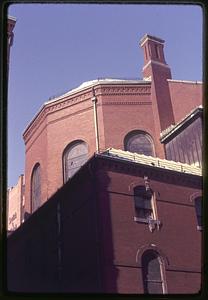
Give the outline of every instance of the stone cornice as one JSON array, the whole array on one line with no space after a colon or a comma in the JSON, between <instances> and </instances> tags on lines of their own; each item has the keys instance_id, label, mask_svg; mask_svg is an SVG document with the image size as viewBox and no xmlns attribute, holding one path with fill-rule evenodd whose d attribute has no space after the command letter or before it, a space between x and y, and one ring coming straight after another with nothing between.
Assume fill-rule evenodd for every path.
<instances>
[{"instance_id":1,"label":"stone cornice","mask_svg":"<svg viewBox=\"0 0 208 300\"><path fill-rule=\"evenodd\" d=\"M41 134L46 128L48 126L51 124L58 122L74 115L79 114L83 112L88 111L94 108L92 107L87 107L87 108L79 110L73 113L71 113L56 119L49 122L44 126L38 134L27 148L26 148L25 152L27 153L34 143L38 138ZM27 140L27 142L30 140L31 136L32 135L30 135Z\"/></svg>"}]
</instances>

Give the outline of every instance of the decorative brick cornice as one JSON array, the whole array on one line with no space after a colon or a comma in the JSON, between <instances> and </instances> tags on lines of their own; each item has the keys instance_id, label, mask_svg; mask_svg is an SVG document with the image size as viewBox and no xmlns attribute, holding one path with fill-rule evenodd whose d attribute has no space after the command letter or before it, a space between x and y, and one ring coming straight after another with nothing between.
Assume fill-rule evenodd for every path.
<instances>
[{"instance_id":1,"label":"decorative brick cornice","mask_svg":"<svg viewBox=\"0 0 208 300\"><path fill-rule=\"evenodd\" d=\"M108 102L103 102L102 105L151 105L152 103L152 102L136 101L106 101Z\"/></svg>"},{"instance_id":2,"label":"decorative brick cornice","mask_svg":"<svg viewBox=\"0 0 208 300\"><path fill-rule=\"evenodd\" d=\"M90 100L91 96L91 92L88 92L77 96L64 99L61 102L60 100L54 103L50 104L51 103L46 103L43 107L40 112L36 117L29 125L25 131L23 135L25 141L27 141L31 135L34 129L35 128L40 126L46 116L49 114L60 110L88 100Z\"/></svg>"},{"instance_id":3,"label":"decorative brick cornice","mask_svg":"<svg viewBox=\"0 0 208 300\"><path fill-rule=\"evenodd\" d=\"M36 117L33 122L31 122L23 134L23 137L25 141L26 142L30 136L33 131L35 127L40 126L44 119L45 119L46 113L45 107L44 106Z\"/></svg>"},{"instance_id":4,"label":"decorative brick cornice","mask_svg":"<svg viewBox=\"0 0 208 300\"><path fill-rule=\"evenodd\" d=\"M147 175L151 180L158 180L165 183L170 184L172 184L184 186L190 186L194 188L200 188L200 184L201 178L200 180L199 176L187 174L178 174L175 172L171 170L162 170L157 168L153 166L151 167L143 165L136 165L133 163L128 162L128 163L109 160L109 161L104 158L100 163L100 167L102 167L105 171L110 170L114 172L122 172L126 174L132 175L143 178L143 177Z\"/></svg>"},{"instance_id":5,"label":"decorative brick cornice","mask_svg":"<svg viewBox=\"0 0 208 300\"><path fill-rule=\"evenodd\" d=\"M66 107L74 105L76 103L83 102L81 101L89 100L91 98L92 94L91 92L87 92L80 95L74 96L71 97L67 99L67 96L66 98L62 100L58 100L57 102L50 104L50 101L47 105L46 112L53 112L61 109Z\"/></svg>"},{"instance_id":6,"label":"decorative brick cornice","mask_svg":"<svg viewBox=\"0 0 208 300\"><path fill-rule=\"evenodd\" d=\"M97 95L101 94L104 95L150 95L151 93L151 85L144 85L140 86L136 85L138 86L118 86L117 87L111 86L110 87L102 86L100 90L99 88L97 91Z\"/></svg>"}]
</instances>

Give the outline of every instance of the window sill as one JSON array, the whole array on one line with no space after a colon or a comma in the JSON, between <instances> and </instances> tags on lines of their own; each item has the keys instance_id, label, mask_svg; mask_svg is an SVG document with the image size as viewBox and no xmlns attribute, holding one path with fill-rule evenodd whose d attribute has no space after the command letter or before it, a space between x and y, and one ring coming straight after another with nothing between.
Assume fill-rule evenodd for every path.
<instances>
[{"instance_id":1,"label":"window sill","mask_svg":"<svg viewBox=\"0 0 208 300\"><path fill-rule=\"evenodd\" d=\"M145 218L134 217L134 221L140 223L144 223L149 224L151 222L154 224L156 224L160 225L162 223L160 221L155 219L151 219L151 221L147 219Z\"/></svg>"}]
</instances>

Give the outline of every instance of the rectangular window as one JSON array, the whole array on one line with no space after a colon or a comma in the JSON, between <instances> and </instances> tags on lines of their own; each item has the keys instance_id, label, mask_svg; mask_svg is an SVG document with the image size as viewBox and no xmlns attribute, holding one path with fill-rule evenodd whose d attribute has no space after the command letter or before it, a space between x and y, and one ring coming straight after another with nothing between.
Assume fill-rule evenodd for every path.
<instances>
[{"instance_id":1,"label":"rectangular window","mask_svg":"<svg viewBox=\"0 0 208 300\"><path fill-rule=\"evenodd\" d=\"M148 223L149 227L151 233L156 227L159 231L160 226L160 222L158 219L157 207L156 202L156 198L155 193L145 186L138 186L134 188L134 202L135 212L134 221L144 223Z\"/></svg>"},{"instance_id":2,"label":"rectangular window","mask_svg":"<svg viewBox=\"0 0 208 300\"><path fill-rule=\"evenodd\" d=\"M146 219L149 217L152 217L152 212L151 197L147 197L140 195L135 195L135 207L136 217Z\"/></svg>"}]
</instances>

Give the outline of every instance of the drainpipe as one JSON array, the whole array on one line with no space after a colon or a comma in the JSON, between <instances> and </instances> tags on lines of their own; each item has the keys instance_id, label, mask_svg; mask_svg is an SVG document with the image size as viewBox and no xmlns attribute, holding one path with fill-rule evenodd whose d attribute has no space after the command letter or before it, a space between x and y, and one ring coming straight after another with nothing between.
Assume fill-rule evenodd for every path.
<instances>
[{"instance_id":1,"label":"drainpipe","mask_svg":"<svg viewBox=\"0 0 208 300\"><path fill-rule=\"evenodd\" d=\"M96 152L99 152L100 148L99 150L99 140L98 127L97 112L97 107L96 102L97 104L97 97L95 95L95 91L93 86L92 91L93 97L91 99L93 103L93 107L94 119L95 135L96 143Z\"/></svg>"}]
</instances>

